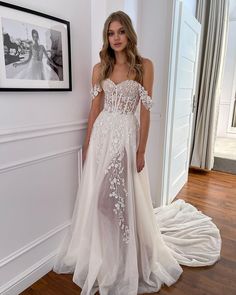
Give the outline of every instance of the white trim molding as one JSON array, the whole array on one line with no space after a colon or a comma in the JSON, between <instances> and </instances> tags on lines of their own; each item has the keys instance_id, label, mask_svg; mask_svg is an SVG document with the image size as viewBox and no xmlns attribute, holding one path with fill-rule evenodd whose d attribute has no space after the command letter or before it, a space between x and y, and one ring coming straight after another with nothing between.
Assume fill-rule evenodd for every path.
<instances>
[{"instance_id":1,"label":"white trim molding","mask_svg":"<svg viewBox=\"0 0 236 295\"><path fill-rule=\"evenodd\" d=\"M36 247L50 238L66 228L70 226L71 222L71 220L70 220L61 225L58 226L47 233L38 238L30 243L21 248L0 260L0 268L1 268L12 261L16 259L20 256Z\"/></svg>"},{"instance_id":2,"label":"white trim molding","mask_svg":"<svg viewBox=\"0 0 236 295\"><path fill-rule=\"evenodd\" d=\"M13 170L27 166L36 164L43 161L47 161L56 158L64 157L64 156L75 152L79 152L80 149L82 149L82 145L78 145L70 148L50 153L43 154L39 156L26 159L25 159L22 161L16 161L6 165L0 166L0 174L3 173L9 172L9 171Z\"/></svg>"},{"instance_id":3,"label":"white trim molding","mask_svg":"<svg viewBox=\"0 0 236 295\"><path fill-rule=\"evenodd\" d=\"M21 292L51 270L53 266L54 259L57 254L57 249L51 253L34 264L12 279L0 287L0 294L9 295L18 294ZM32 251L48 240L53 238L65 230L67 230L71 224L71 220L70 220L56 227L47 233L11 254L0 261L0 269L4 267L9 263L13 262L18 259L22 255L23 255Z\"/></svg>"},{"instance_id":4,"label":"white trim molding","mask_svg":"<svg viewBox=\"0 0 236 295\"><path fill-rule=\"evenodd\" d=\"M80 131L86 129L87 127L87 120L80 120L82 121L72 122L60 123L54 124L38 125L26 126L22 126L14 128L4 129L0 129L0 143L4 143L8 142L21 140L34 138L38 137L51 135L76 131Z\"/></svg>"}]
</instances>

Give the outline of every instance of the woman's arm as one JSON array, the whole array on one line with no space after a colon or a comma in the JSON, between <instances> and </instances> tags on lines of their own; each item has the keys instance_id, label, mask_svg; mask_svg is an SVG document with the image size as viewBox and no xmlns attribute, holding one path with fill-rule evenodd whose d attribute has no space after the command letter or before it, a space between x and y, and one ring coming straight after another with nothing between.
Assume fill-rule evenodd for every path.
<instances>
[{"instance_id":1,"label":"woman's arm","mask_svg":"<svg viewBox=\"0 0 236 295\"><path fill-rule=\"evenodd\" d=\"M83 150L86 152L87 149L89 144L91 132L92 130L93 124L97 117L101 111L102 102L103 98L103 90L100 92L99 92L97 96L92 99L91 107L90 110L88 118L88 125L86 134L83 146ZM98 80L100 72L100 64L98 63L93 67L92 78L92 87L94 87L94 85L98 83Z\"/></svg>"},{"instance_id":2,"label":"woman's arm","mask_svg":"<svg viewBox=\"0 0 236 295\"><path fill-rule=\"evenodd\" d=\"M143 168L145 164L144 157L148 137L150 122L150 110L149 110L145 107L143 103L141 103L140 116L140 138L138 147L137 152L137 171L140 172ZM152 61L148 59L144 59L143 65L144 69L143 84L144 89L148 92L148 96L152 97L152 92L154 76L154 71Z\"/></svg>"}]
</instances>

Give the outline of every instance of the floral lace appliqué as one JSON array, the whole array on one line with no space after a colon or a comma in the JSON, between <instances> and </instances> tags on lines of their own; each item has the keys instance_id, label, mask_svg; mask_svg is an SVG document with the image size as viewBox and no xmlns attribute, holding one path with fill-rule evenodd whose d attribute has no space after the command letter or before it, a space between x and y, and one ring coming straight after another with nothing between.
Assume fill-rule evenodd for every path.
<instances>
[{"instance_id":1,"label":"floral lace appliqu\u00e9","mask_svg":"<svg viewBox=\"0 0 236 295\"><path fill-rule=\"evenodd\" d=\"M102 89L100 85L98 84L93 84L95 85L91 88L90 92L92 100L93 99L98 95L98 93L102 91Z\"/></svg>"},{"instance_id":2,"label":"floral lace appliqu\u00e9","mask_svg":"<svg viewBox=\"0 0 236 295\"><path fill-rule=\"evenodd\" d=\"M128 193L126 188L125 179L125 167L122 160L124 159L124 149L123 151L113 158L108 166L105 171L105 174L109 174L110 191L109 196L111 198L116 198L115 207L113 211L117 216L119 221L119 225L122 232L123 240L126 243L130 242L129 241L129 228L126 222L125 213L126 205L126 201L128 198Z\"/></svg>"},{"instance_id":3,"label":"floral lace appliqu\u00e9","mask_svg":"<svg viewBox=\"0 0 236 295\"><path fill-rule=\"evenodd\" d=\"M139 88L139 92L140 98L142 102L146 108L146 109L150 110L152 108L153 104L152 98L149 96L147 90L145 90L145 89L140 83Z\"/></svg>"}]
</instances>

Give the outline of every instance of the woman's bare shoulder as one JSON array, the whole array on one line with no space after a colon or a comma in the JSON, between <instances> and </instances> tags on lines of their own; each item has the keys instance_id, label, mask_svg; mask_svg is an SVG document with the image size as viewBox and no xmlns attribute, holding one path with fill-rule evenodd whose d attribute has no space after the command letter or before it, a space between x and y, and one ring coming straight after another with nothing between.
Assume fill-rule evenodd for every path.
<instances>
[{"instance_id":1,"label":"woman's bare shoulder","mask_svg":"<svg viewBox=\"0 0 236 295\"><path fill-rule=\"evenodd\" d=\"M148 58L144 58L143 56L142 61L144 73L144 80L149 79L153 79L154 73L154 68L152 60Z\"/></svg>"},{"instance_id":2,"label":"woman's bare shoulder","mask_svg":"<svg viewBox=\"0 0 236 295\"><path fill-rule=\"evenodd\" d=\"M96 64L93 66L92 77L92 79L93 83L97 82L99 79L101 71L101 64L100 62Z\"/></svg>"},{"instance_id":3,"label":"woman's bare shoulder","mask_svg":"<svg viewBox=\"0 0 236 295\"><path fill-rule=\"evenodd\" d=\"M148 58L142 57L142 63L145 70L145 68L148 69L153 68L153 64L152 60Z\"/></svg>"},{"instance_id":4,"label":"woman's bare shoulder","mask_svg":"<svg viewBox=\"0 0 236 295\"><path fill-rule=\"evenodd\" d=\"M101 69L101 63L99 62L100 63L96 63L93 67L93 72L95 73L99 73Z\"/></svg>"},{"instance_id":5,"label":"woman's bare shoulder","mask_svg":"<svg viewBox=\"0 0 236 295\"><path fill-rule=\"evenodd\" d=\"M154 76L154 71L153 62L148 58L143 58L143 61L142 59L144 73L143 74L143 85L144 87L148 92L150 96L152 95L152 91Z\"/></svg>"}]
</instances>

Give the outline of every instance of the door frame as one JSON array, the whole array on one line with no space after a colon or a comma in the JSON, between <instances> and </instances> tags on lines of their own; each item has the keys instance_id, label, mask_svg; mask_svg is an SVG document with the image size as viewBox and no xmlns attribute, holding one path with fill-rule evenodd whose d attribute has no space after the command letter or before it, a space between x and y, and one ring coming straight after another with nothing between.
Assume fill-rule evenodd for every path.
<instances>
[{"instance_id":1,"label":"door frame","mask_svg":"<svg viewBox=\"0 0 236 295\"><path fill-rule=\"evenodd\" d=\"M173 6L173 17L171 35L170 54L170 58L168 74L169 80L168 78L167 100L164 135L163 155L163 159L162 163L163 171L161 199L161 205L168 205L168 185L170 165L170 161L169 154L171 143L171 136L170 138L173 115L173 100L174 96L175 80L177 65L177 56L178 52L177 51L179 38L179 28L181 19L180 18L182 6L183 5L182 1L176 0Z\"/></svg>"}]
</instances>

